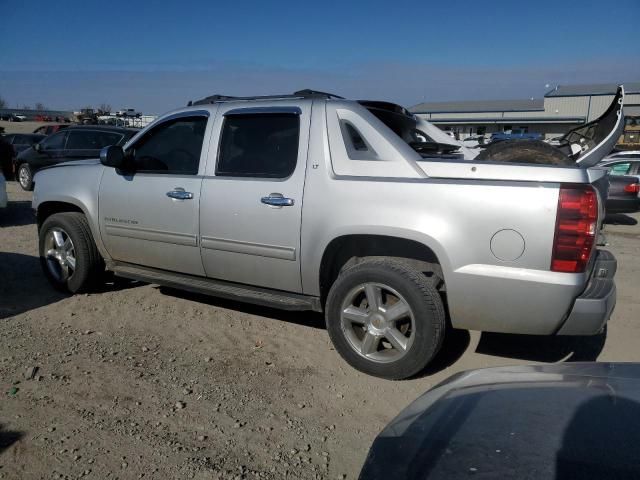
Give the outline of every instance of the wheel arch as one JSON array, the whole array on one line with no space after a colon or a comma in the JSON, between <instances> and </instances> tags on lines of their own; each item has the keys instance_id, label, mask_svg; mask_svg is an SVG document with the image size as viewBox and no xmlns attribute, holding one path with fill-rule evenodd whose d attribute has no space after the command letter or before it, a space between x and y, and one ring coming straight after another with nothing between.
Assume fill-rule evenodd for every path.
<instances>
[{"instance_id":1,"label":"wheel arch","mask_svg":"<svg viewBox=\"0 0 640 480\"><path fill-rule=\"evenodd\" d=\"M356 264L363 258L380 257L392 257L403 261L424 272L431 272L440 278L441 283L446 283L445 274L443 270L443 254L438 255L434 249L422 242L413 239L383 234L358 234L346 234L335 238L329 242L324 250L320 264L319 273L319 284L321 300L324 305L329 289L343 268Z\"/></svg>"},{"instance_id":2,"label":"wheel arch","mask_svg":"<svg viewBox=\"0 0 640 480\"><path fill-rule=\"evenodd\" d=\"M64 201L47 201L39 204L36 211L37 226L39 230L46 219L55 214L66 212L77 212L82 213L87 217L87 213L83 208L76 204Z\"/></svg>"},{"instance_id":3,"label":"wheel arch","mask_svg":"<svg viewBox=\"0 0 640 480\"><path fill-rule=\"evenodd\" d=\"M74 198L65 198L67 197L44 201L34 206L36 210L37 227L39 231L44 221L52 215L57 213L70 212L76 212L84 214L87 219L92 236L97 248L104 260L111 259L102 241L100 234L98 225L94 222L95 218L92 216L91 211L86 205Z\"/></svg>"}]
</instances>

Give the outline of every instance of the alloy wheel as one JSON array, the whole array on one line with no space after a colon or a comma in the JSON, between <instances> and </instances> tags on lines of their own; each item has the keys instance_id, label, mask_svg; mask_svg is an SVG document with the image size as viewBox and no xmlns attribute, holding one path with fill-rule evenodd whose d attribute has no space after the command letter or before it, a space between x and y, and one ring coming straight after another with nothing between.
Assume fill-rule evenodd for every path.
<instances>
[{"instance_id":1,"label":"alloy wheel","mask_svg":"<svg viewBox=\"0 0 640 480\"><path fill-rule=\"evenodd\" d=\"M72 276L76 269L76 259L75 248L70 236L62 228L56 227L48 231L45 238L45 254L46 264L49 271L56 280L60 282L65 282Z\"/></svg>"},{"instance_id":2,"label":"alloy wheel","mask_svg":"<svg viewBox=\"0 0 640 480\"><path fill-rule=\"evenodd\" d=\"M347 294L341 308L341 326L344 334L351 348L361 356L372 361L382 363L388 363L396 361L403 357L410 349L415 336L415 319L409 303L394 289L384 284L371 282L358 285Z\"/></svg>"}]
</instances>

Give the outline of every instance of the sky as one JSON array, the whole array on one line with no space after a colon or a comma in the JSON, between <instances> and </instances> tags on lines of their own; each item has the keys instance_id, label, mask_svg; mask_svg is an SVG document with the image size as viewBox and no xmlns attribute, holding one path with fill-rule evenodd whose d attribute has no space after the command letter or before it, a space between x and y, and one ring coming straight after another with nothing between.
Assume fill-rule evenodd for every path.
<instances>
[{"instance_id":1,"label":"sky","mask_svg":"<svg viewBox=\"0 0 640 480\"><path fill-rule=\"evenodd\" d=\"M132 107L154 115L185 105L188 101L213 94L252 95L288 93L304 88L328 91L350 98L387 100L410 106L426 101L540 98L554 85L640 81L639 32L640 0L506 2L493 0L457 1L325 1L321 2L252 0L232 1L72 0L66 1L0 0L0 95L11 107L41 103L52 109L73 110L106 102L116 109Z\"/></svg>"}]
</instances>

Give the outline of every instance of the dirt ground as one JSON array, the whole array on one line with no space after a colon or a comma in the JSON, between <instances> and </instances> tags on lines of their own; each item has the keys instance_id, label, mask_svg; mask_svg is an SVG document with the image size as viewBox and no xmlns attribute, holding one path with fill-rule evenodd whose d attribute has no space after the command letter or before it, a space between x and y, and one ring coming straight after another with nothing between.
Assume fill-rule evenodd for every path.
<instances>
[{"instance_id":1,"label":"dirt ground","mask_svg":"<svg viewBox=\"0 0 640 480\"><path fill-rule=\"evenodd\" d=\"M618 303L606 335L583 338L537 338L458 331L449 337L434 364L417 379L399 382L376 379L354 371L333 351L320 314L288 313L163 289L152 285L123 282L107 285L99 292L71 297L54 292L41 274L37 253L36 228L30 207L31 195L12 182L8 183L10 206L0 216L0 478L96 478L100 479L265 478L281 479L356 478L372 441L387 422L424 391L456 372L474 368L513 364L584 360L613 361L640 361L639 289L640 269L640 215L619 217L620 224L605 227L612 252L618 257Z\"/></svg>"},{"instance_id":2,"label":"dirt ground","mask_svg":"<svg viewBox=\"0 0 640 480\"><path fill-rule=\"evenodd\" d=\"M38 122L34 121L16 122L12 122L0 120L0 127L4 129L5 133L31 133L37 128L41 126L56 124L60 122Z\"/></svg>"}]
</instances>

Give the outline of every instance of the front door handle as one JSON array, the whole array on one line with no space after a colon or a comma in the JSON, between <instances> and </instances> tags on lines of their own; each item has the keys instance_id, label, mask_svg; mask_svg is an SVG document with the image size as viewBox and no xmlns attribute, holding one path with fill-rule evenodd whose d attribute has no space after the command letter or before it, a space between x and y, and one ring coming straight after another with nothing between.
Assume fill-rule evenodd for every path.
<instances>
[{"instance_id":1,"label":"front door handle","mask_svg":"<svg viewBox=\"0 0 640 480\"><path fill-rule=\"evenodd\" d=\"M285 197L280 193L272 193L267 196L261 198L261 203L275 207L292 206L294 205L294 199Z\"/></svg>"},{"instance_id":2,"label":"front door handle","mask_svg":"<svg viewBox=\"0 0 640 480\"><path fill-rule=\"evenodd\" d=\"M179 187L175 187L174 190L167 192L166 195L171 198L180 200L184 200L193 199L193 193L191 192L186 192L183 188Z\"/></svg>"}]
</instances>

